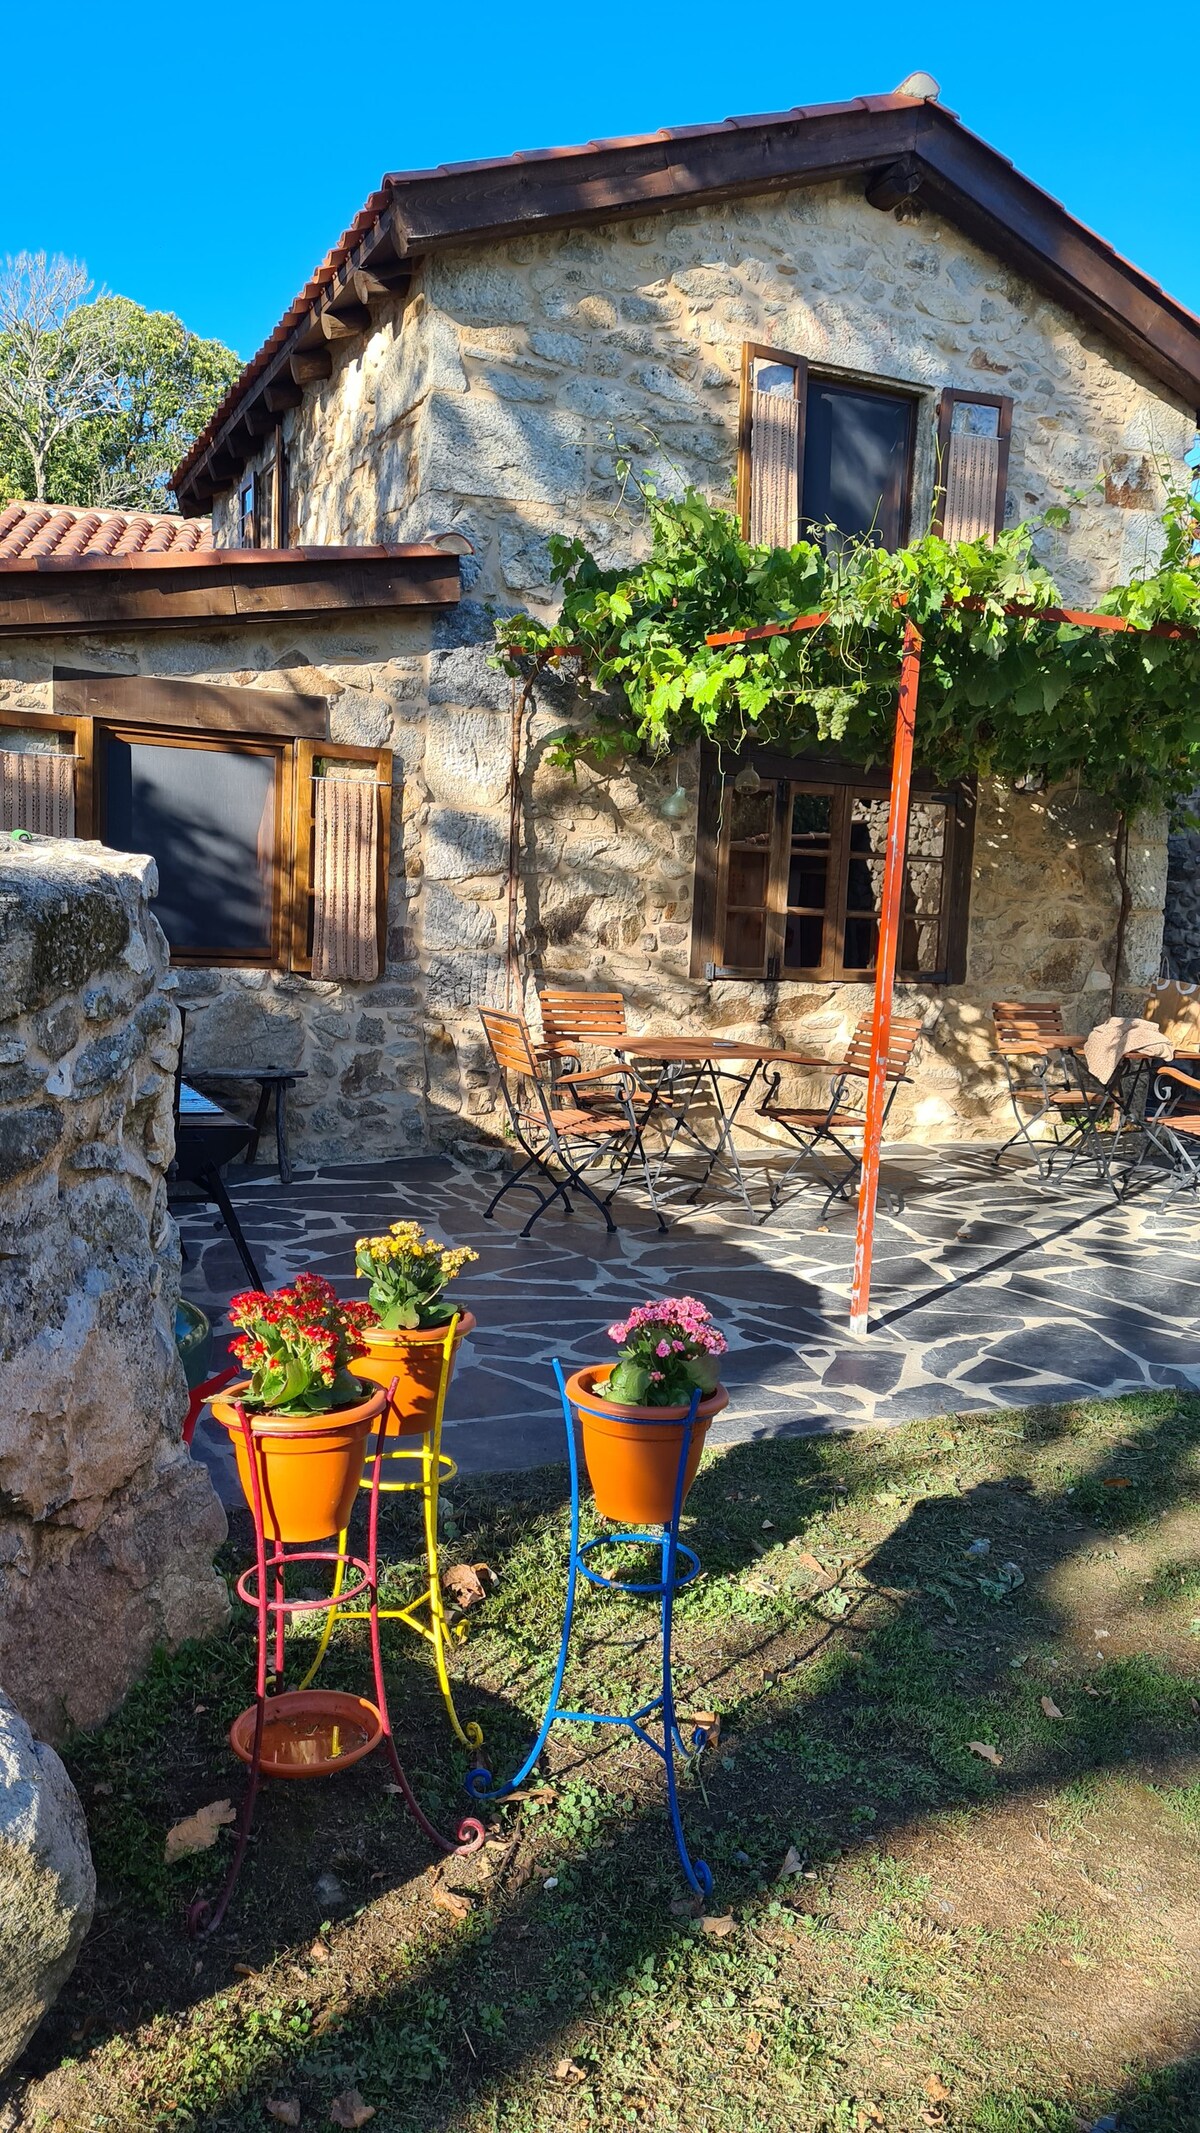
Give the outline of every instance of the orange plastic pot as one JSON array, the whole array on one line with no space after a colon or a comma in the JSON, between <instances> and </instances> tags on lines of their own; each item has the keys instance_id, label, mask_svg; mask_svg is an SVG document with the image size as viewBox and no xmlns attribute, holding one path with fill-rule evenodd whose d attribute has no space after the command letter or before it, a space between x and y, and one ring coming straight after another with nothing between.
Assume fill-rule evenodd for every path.
<instances>
[{"instance_id":1,"label":"orange plastic pot","mask_svg":"<svg viewBox=\"0 0 1200 2133\"><path fill-rule=\"evenodd\" d=\"M629 1406L596 1397L595 1387L607 1381L615 1365L610 1363L583 1369L567 1379L567 1395L580 1419L584 1457L597 1510L604 1517L637 1526L670 1522L688 1407ZM693 1483L709 1425L728 1404L728 1392L720 1385L699 1404L687 1456L681 1501L685 1500Z\"/></svg>"},{"instance_id":2,"label":"orange plastic pot","mask_svg":"<svg viewBox=\"0 0 1200 2133\"><path fill-rule=\"evenodd\" d=\"M348 1523L362 1471L367 1440L377 1421L373 1395L359 1405L311 1417L250 1414L258 1454L264 1525L268 1539L286 1543L312 1542L341 1532ZM231 1435L241 1484L248 1506L253 1509L253 1482L245 1439L233 1404L248 1391L248 1381L239 1381L211 1400L212 1414Z\"/></svg>"},{"instance_id":3,"label":"orange plastic pot","mask_svg":"<svg viewBox=\"0 0 1200 2133\"><path fill-rule=\"evenodd\" d=\"M382 1736L382 1720L375 1704L350 1693L319 1689L287 1692L265 1699L261 1765L264 1776L302 1779L337 1773L356 1764L376 1747ZM253 1705L234 1720L229 1736L233 1751L244 1764L252 1765L257 1713Z\"/></svg>"},{"instance_id":4,"label":"orange plastic pot","mask_svg":"<svg viewBox=\"0 0 1200 2133\"><path fill-rule=\"evenodd\" d=\"M352 1360L356 1375L386 1388L396 1379L396 1393L389 1411L386 1435L419 1435L427 1433L434 1425L448 1321L440 1327L364 1331ZM464 1310L459 1316L450 1362L452 1376L461 1342L475 1327L474 1314Z\"/></svg>"}]
</instances>

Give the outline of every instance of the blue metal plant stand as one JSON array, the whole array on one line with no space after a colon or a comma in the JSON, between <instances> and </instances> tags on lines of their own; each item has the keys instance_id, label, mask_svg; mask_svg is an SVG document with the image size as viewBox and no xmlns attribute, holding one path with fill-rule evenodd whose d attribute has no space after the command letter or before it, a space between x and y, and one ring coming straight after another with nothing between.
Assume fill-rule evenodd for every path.
<instances>
[{"instance_id":1,"label":"blue metal plant stand","mask_svg":"<svg viewBox=\"0 0 1200 2133\"><path fill-rule=\"evenodd\" d=\"M693 1728L689 1750L677 1721L672 1675L672 1627L675 1596L699 1576L699 1555L678 1538L689 1450L702 1395L695 1391L683 1427L671 1518L661 1529L603 1534L580 1544L580 1475L573 1414L561 1363L553 1361L566 1429L571 1495L568 1577L561 1637L553 1682L538 1734L523 1763L509 1779L497 1786L490 1771L478 1765L467 1774L466 1791L477 1801L503 1800L523 1785L537 1764L553 1724L566 1721L625 1727L662 1759L665 1767L669 1818L683 1872L694 1893L706 1898L712 1890L712 1875L705 1861L691 1858L683 1829L676 1776L676 1757L699 1753L707 1741L707 1728ZM660 1599L662 1688L659 1694L629 1714L566 1708L561 1704L579 1578L607 1591ZM661 1552L661 1576L648 1582L605 1576L590 1559L601 1551L631 1545L658 1547ZM647 1729L650 1723L661 1723L661 1740Z\"/></svg>"}]
</instances>

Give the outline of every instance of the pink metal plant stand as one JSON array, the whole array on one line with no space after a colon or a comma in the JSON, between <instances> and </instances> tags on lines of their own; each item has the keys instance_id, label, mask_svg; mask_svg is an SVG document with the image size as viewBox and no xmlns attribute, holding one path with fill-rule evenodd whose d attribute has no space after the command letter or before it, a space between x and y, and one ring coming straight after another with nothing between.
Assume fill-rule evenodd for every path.
<instances>
[{"instance_id":1,"label":"pink metal plant stand","mask_svg":"<svg viewBox=\"0 0 1200 2133\"><path fill-rule=\"evenodd\" d=\"M380 1389L370 1405L376 1433L370 1476L366 1556L352 1556L333 1549L288 1548L277 1535L267 1535L264 1505L267 1499L260 1446L252 1418L239 1401L235 1409L245 1444L252 1486L256 1560L237 1578L237 1596L256 1611L257 1628L255 1703L234 1722L230 1740L250 1769L238 1819L234 1854L223 1885L215 1899L200 1897L188 1909L188 1931L197 1936L217 1931L229 1907L246 1856L260 1783L265 1775L310 1776L352 1765L381 1745L391 1766L397 1791L420 1828L439 1851L461 1855L476 1851L484 1841L484 1827L474 1816L462 1819L453 1839L439 1832L416 1800L398 1754L390 1725L382 1663L378 1598L378 1513L387 1418L395 1387ZM272 1765L263 1752L273 1704L285 1703L284 1724L297 1721L310 1705L314 1722L329 1711L329 1698L323 1690L296 1691L280 1699L284 1676L286 1626L289 1617L364 1605L370 1625L374 1705L360 1699L362 1712L379 1722L376 1735L342 1757L326 1758L314 1768L299 1762ZM292 1566L328 1564L340 1569L340 1588L330 1598L290 1599L286 1597L285 1575ZM305 1434L302 1428L283 1433L273 1422L272 1436Z\"/></svg>"}]
</instances>

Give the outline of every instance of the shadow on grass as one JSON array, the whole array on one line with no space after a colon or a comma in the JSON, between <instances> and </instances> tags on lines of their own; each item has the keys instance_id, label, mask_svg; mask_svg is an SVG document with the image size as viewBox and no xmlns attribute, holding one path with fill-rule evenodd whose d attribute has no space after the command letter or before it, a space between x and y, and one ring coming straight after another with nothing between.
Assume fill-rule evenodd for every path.
<instances>
[{"instance_id":1,"label":"shadow on grass","mask_svg":"<svg viewBox=\"0 0 1200 2133\"><path fill-rule=\"evenodd\" d=\"M704 1468L688 1506L707 1576L678 1603L679 1705L723 1709L725 1738L684 1791L685 1825L717 1880L711 1911L734 1914L733 1929L711 1934L687 1907L661 1805L661 1770L642 1750L566 1726L553 1734L552 1797L497 1812L487 1878L466 1862L445 1876L473 1905L460 1920L432 1901L427 1848L395 1811L370 1764L333 1786L269 1788L260 1806L258 1838L228 1930L194 1954L161 1907L178 1896L154 1858L174 1789L183 1812L229 1785L221 1730L246 1697L247 1635L164 1662L109 1729L71 1757L88 1808L114 1820L119 1881L75 1980L33 2048L32 2070L51 2064L94 2011L85 2049L124 2039L122 2067L146 2080L144 2116L108 2116L114 2126L186 2125L201 2133L262 2126L264 2097L294 2091L310 2123L327 2122L331 2095L361 2087L381 2133L451 2133L465 2127L634 2122L683 2128L844 2124L838 2092L855 2057L907 2016L899 1957L874 1954L853 2038L816 1980L781 1995L795 1946L820 1948L835 1873L875 1871L881 1851L958 1812L1001 1812L1086 1779L1171 1768L1199 1744L1188 1668L1134 1651L1059 1674L1066 1725L1045 1715L1029 1648L1047 1652L1069 1629L1058 1587L1107 1536L1145 1533L1193 1491L1200 1396L1156 1394L1148 1420L1088 1464L1075 1408L916 1428L879 1440L847 1438L732 1447ZM507 1572L479 1619L483 1682L463 1683L461 1710L483 1721L492 1768L515 1767L546 1691L561 1588L563 1474L549 1471L456 1487L476 1549ZM1072 2096L992 2082L956 2122L990 2133L1076 2133L1077 2103L1141 2133L1195 2125L1195 2066L1153 2067L1100 2095L1082 2060ZM463 1805L429 1668L392 1638L389 1687L398 1737L421 1743L411 1771L426 1804L446 1822ZM575 1675L593 1699L623 1708L651 1689L639 1616L589 1593L578 1617ZM677 2022L704 2094L678 2092L667 2042L649 2076L627 2040L666 2033ZM311 1953L322 1921L312 1882L330 1870L341 1879L353 1921L324 1935L327 1961ZM865 1525L916 1499L878 1542L848 1532L799 1561L819 1521ZM94 1792L121 1757L121 1728L141 1771L128 1803ZM980 1437L999 1468L961 1489L944 1470ZM730 2036L761 2023L766 2056L730 2078ZM339 1686L363 1680L362 1649L349 1632L330 1657ZM557 2088L547 2063L569 2041L579 2055ZM789 1845L813 1878L776 1878ZM1027 1467L1058 1464L1054 1486L1030 1486ZM854 1488L872 1456L885 1489ZM256 1975L235 2004L236 1961ZM201 1708L183 1728L177 1710L189 1694ZM998 1743L999 1769L970 1749ZM519 2080L529 2115L508 2108Z\"/></svg>"}]
</instances>

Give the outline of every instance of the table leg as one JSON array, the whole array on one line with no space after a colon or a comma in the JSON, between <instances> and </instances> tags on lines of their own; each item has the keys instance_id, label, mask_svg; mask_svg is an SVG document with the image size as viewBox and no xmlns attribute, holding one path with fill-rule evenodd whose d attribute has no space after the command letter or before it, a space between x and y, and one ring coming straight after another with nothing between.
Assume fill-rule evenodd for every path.
<instances>
[{"instance_id":1,"label":"table leg","mask_svg":"<svg viewBox=\"0 0 1200 2133\"><path fill-rule=\"evenodd\" d=\"M227 1191L218 1171L214 1167L197 1174L197 1182L219 1209L228 1232L255 1289L261 1290L264 1285L249 1249Z\"/></svg>"},{"instance_id":2,"label":"table leg","mask_svg":"<svg viewBox=\"0 0 1200 2133\"><path fill-rule=\"evenodd\" d=\"M275 1131L280 1182L287 1187L293 1181L287 1139L286 1112L286 1096L290 1083L281 1078L275 1085Z\"/></svg>"},{"instance_id":3,"label":"table leg","mask_svg":"<svg viewBox=\"0 0 1200 2133\"><path fill-rule=\"evenodd\" d=\"M736 1182L736 1190L749 1212L753 1210L741 1165L732 1136L739 1112L762 1067L762 1061L755 1060L746 1078L724 1073L710 1061L707 1065L706 1072L712 1088L714 1106L719 1123L718 1137L703 1176L689 1197L693 1204L697 1200L718 1162L723 1158L732 1169ZM724 1078L737 1083L739 1092L730 1110L726 1111L719 1086Z\"/></svg>"},{"instance_id":4,"label":"table leg","mask_svg":"<svg viewBox=\"0 0 1200 2133\"><path fill-rule=\"evenodd\" d=\"M242 1162L247 1165L255 1163L262 1131L265 1124L271 1091L269 1082L263 1080L259 1085L259 1095L252 1127L252 1137Z\"/></svg>"}]
</instances>

